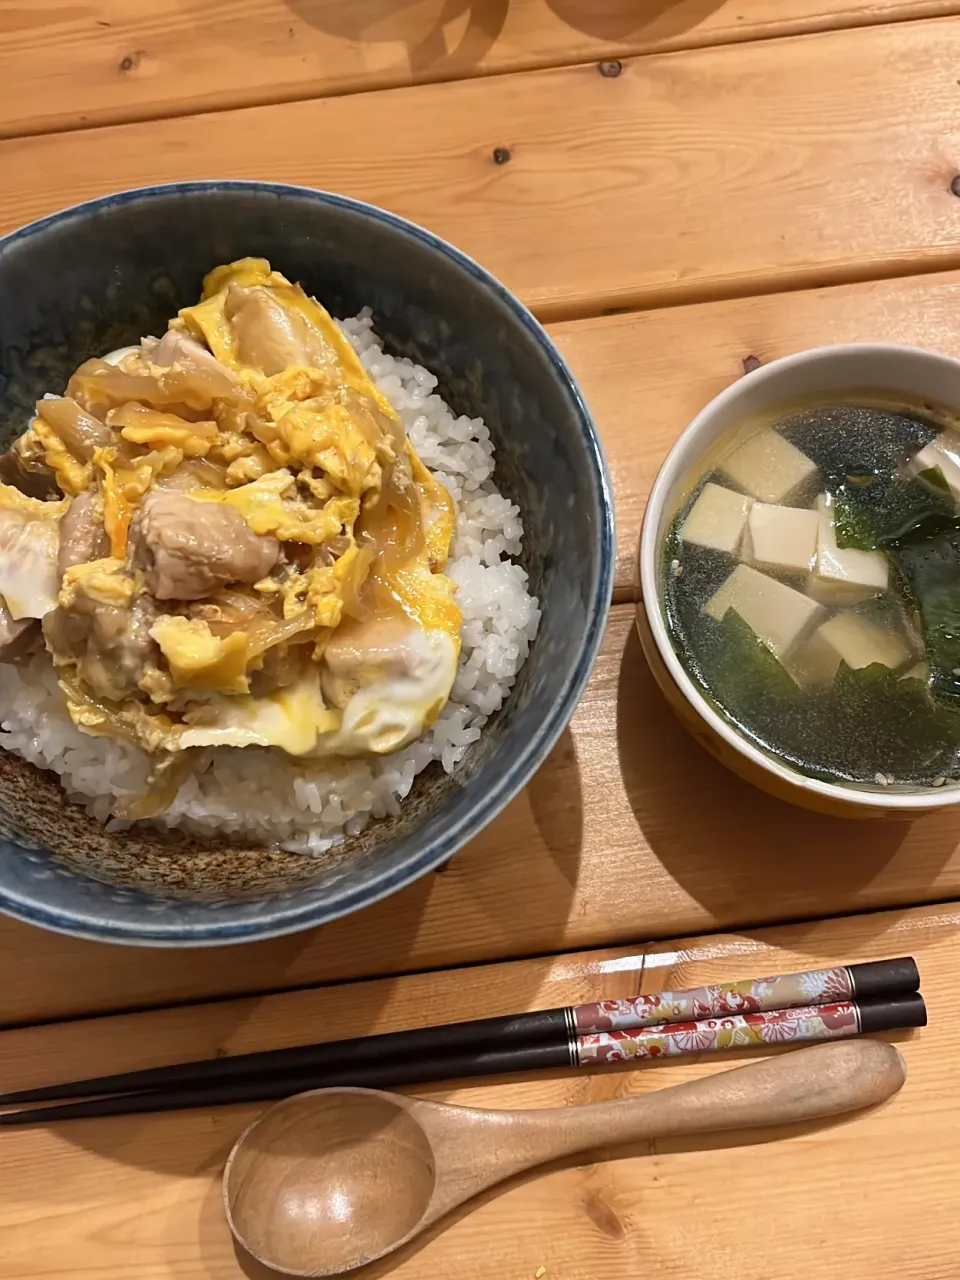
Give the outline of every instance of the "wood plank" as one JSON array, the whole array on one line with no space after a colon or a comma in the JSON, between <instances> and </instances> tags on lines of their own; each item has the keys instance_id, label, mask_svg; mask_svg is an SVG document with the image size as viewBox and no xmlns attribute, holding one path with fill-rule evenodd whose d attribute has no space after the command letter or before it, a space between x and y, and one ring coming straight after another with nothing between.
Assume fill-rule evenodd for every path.
<instances>
[{"instance_id":1,"label":"wood plank","mask_svg":"<svg viewBox=\"0 0 960 1280\"><path fill-rule=\"evenodd\" d=\"M549 330L575 372L601 432L614 482L618 539L617 588L622 598L636 589L636 556L646 499L660 465L680 432L708 401L743 373L745 360L752 357L764 362L817 345L872 340L916 344L960 356L960 272L681 307L553 325Z\"/></svg>"},{"instance_id":2,"label":"wood plank","mask_svg":"<svg viewBox=\"0 0 960 1280\"><path fill-rule=\"evenodd\" d=\"M634 632L631 606L614 608L600 661L570 729L532 784L489 829L452 860L445 869L366 911L313 932L271 942L203 951L141 950L131 954L46 933L0 918L0 954L4 959L5 986L0 1023L10 1024L455 965L639 941L718 927L804 918L960 895L960 859L956 817L944 813L909 823L837 820L797 810L754 790L711 759L676 721L653 683Z\"/></svg>"},{"instance_id":3,"label":"wood plank","mask_svg":"<svg viewBox=\"0 0 960 1280\"><path fill-rule=\"evenodd\" d=\"M960 19L945 19L635 58L616 79L601 76L594 65L507 75L1 142L0 228L7 229L71 202L116 189L174 179L246 177L319 185L363 197L426 224L485 263L546 319L568 318L613 308L691 301L960 266L960 204L949 187L960 166L960 137L955 128L956 63L960 57ZM509 149L509 162L495 163L494 148Z\"/></svg>"},{"instance_id":4,"label":"wood plank","mask_svg":"<svg viewBox=\"0 0 960 1280\"><path fill-rule=\"evenodd\" d=\"M956 13L956 0L718 0L708 6L694 0L664 6L659 0L609 0L600 7L550 3L546 0L488 0L471 4L432 0L367 0L361 5L324 0L293 8L281 0L156 0L148 6L132 6L128 0L97 0L80 8L64 6L60 0L34 0L30 5L0 7L0 136L5 137L463 77L785 35Z\"/></svg>"},{"instance_id":5,"label":"wood plank","mask_svg":"<svg viewBox=\"0 0 960 1280\"><path fill-rule=\"evenodd\" d=\"M790 1280L809 1269L810 1248L816 1246L818 1280L896 1274L918 1280L942 1280L960 1248L960 1223L954 1210L960 1183L953 1154L960 1139L960 1098L951 1083L960 1042L953 1012L960 940L956 905L763 930L753 935L697 938L643 956L632 950L584 954L114 1019L9 1032L0 1037L5 1086L41 1083L73 1074L295 1043L306 1035L331 1037L612 996L674 983L731 978L911 952L918 957L932 1027L897 1039L910 1068L904 1091L885 1106L832 1125L767 1133L763 1146L744 1132L696 1141L658 1140L615 1160L558 1169L489 1198L400 1261L363 1274L407 1278L441 1274L471 1280L531 1280L541 1266L557 1280L632 1279L638 1275ZM68 1255L72 1272L91 1280L224 1280L242 1276L219 1205L219 1172L231 1144L257 1107L77 1124L6 1133L0 1146L0 1210L5 1280L33 1280L61 1273ZM420 1089L424 1096L495 1107L569 1105L637 1094L728 1068L731 1056L702 1057L660 1068L582 1073ZM836 1195L825 1187L862 1187L864 1194ZM923 1230L903 1231L903 1221L923 1223Z\"/></svg>"}]
</instances>

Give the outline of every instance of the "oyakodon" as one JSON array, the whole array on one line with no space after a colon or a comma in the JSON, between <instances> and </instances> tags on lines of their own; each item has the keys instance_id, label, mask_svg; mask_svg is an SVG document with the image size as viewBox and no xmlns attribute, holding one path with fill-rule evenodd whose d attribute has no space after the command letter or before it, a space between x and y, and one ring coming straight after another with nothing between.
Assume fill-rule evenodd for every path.
<instances>
[{"instance_id":1,"label":"oyakodon","mask_svg":"<svg viewBox=\"0 0 960 1280\"><path fill-rule=\"evenodd\" d=\"M0 586L3 650L14 713L5 717L0 742L58 771L69 793L86 799L97 816L143 817L278 834L315 848L396 805L419 770L437 756L451 768L510 686L536 628L537 612L522 570L506 558L520 549L519 513L492 486L492 448L483 423L452 418L427 371L381 353L365 316L346 325L370 365L370 373L324 308L260 259L245 259L209 273L200 304L182 309L163 336L80 366L62 396L40 400L35 421L0 464ZM36 714L55 715L57 698L70 713L65 740L37 745ZM110 740L105 757L80 735ZM228 747L273 748L267 763L262 752L223 752ZM102 762L95 789L87 779Z\"/></svg>"}]
</instances>

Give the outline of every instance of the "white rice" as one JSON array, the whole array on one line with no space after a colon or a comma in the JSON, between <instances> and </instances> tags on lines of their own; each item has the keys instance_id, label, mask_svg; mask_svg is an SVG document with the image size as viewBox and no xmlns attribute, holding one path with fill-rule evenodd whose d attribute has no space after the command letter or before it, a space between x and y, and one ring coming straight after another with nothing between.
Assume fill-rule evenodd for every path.
<instances>
[{"instance_id":1,"label":"white rice","mask_svg":"<svg viewBox=\"0 0 960 1280\"><path fill-rule=\"evenodd\" d=\"M520 554L523 532L518 508L500 494L493 482L494 450L482 419L456 418L436 391L437 379L427 369L384 353L375 336L368 309L342 326L371 374L395 406L422 461L450 491L458 508L457 531L447 572L457 585L457 602L463 614L461 665L449 702L431 729L408 748L389 756L347 761L296 762L282 752L259 748L217 749L207 770L185 782L171 808L157 821L205 836L228 834L274 844L295 852L319 852L361 831L369 820L398 812L417 775L436 759L451 773L510 690L536 633L540 615L537 600L527 592L527 573L510 558ZM30 667L22 669L0 664L0 746L58 774L68 796L115 830L126 826L110 816L115 802L142 793L149 768L148 756L134 747L81 733L70 720L47 655L41 655Z\"/></svg>"}]
</instances>

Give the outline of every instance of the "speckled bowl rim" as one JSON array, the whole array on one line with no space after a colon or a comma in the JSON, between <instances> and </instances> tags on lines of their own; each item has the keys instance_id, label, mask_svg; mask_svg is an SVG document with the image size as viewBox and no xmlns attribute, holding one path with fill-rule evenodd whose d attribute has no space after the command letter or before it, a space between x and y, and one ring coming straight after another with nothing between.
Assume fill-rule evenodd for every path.
<instances>
[{"instance_id":1,"label":"speckled bowl rim","mask_svg":"<svg viewBox=\"0 0 960 1280\"><path fill-rule=\"evenodd\" d=\"M660 579L660 521L674 488L693 469L691 443L707 432L714 418L743 396L748 379L755 388L759 380L774 380L786 370L863 353L908 355L919 363L952 364L960 374L960 359L908 344L865 342L821 346L774 360L742 376L711 400L693 419L677 439L659 470L646 505L640 541L640 594L657 648L672 678L694 710L714 733L742 756L772 776L795 787L850 807L899 812L906 818L960 804L960 786L924 789L916 792L873 790L828 783L802 774L752 744L712 707L678 659L665 624Z\"/></svg>"},{"instance_id":2,"label":"speckled bowl rim","mask_svg":"<svg viewBox=\"0 0 960 1280\"><path fill-rule=\"evenodd\" d=\"M256 920L218 924L209 920L201 926L158 928L145 918L141 927L117 926L94 909L66 913L0 887L0 910L20 920L75 937L144 946L201 947L280 937L331 922L394 894L445 861L486 826L507 806L542 764L570 720L592 670L605 630L613 593L615 558L615 519L610 474L597 429L576 380L556 346L529 310L484 267L437 235L397 215L350 197L295 185L243 180L215 180L162 184L126 190L75 205L35 221L0 238L0 251L53 227L81 221L117 205L168 196L253 191L308 199L383 223L445 257L497 297L511 311L541 349L556 374L576 415L586 451L592 490L597 500L599 537L597 579L586 605L588 619L578 660L563 683L561 693L528 742L519 743L511 765L446 833L403 865L372 876L360 889L342 889L334 903L297 905L293 902L266 903L264 915Z\"/></svg>"}]
</instances>

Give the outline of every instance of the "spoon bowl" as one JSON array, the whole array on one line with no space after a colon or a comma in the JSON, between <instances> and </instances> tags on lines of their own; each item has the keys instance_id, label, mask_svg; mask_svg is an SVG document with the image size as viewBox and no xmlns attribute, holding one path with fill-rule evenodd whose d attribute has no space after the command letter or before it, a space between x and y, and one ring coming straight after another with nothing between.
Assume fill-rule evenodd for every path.
<instances>
[{"instance_id":1,"label":"spoon bowl","mask_svg":"<svg viewBox=\"0 0 960 1280\"><path fill-rule=\"evenodd\" d=\"M435 1188L436 1164L430 1139L401 1099L373 1091L331 1089L298 1095L273 1108L263 1122L256 1123L236 1147L224 1178L231 1191L226 1205L233 1232L251 1255L269 1261L274 1269L303 1276L305 1264L314 1266L313 1274L335 1273L384 1254L413 1233L428 1209Z\"/></svg>"},{"instance_id":2,"label":"spoon bowl","mask_svg":"<svg viewBox=\"0 0 960 1280\"><path fill-rule=\"evenodd\" d=\"M224 1204L232 1235L252 1257L276 1271L300 1277L332 1276L371 1262L403 1246L457 1206L512 1175L594 1148L667 1136L817 1120L885 1101L904 1084L904 1061L894 1047L882 1041L860 1040L807 1047L701 1079L625 1100L556 1110L482 1111L362 1089L323 1089L294 1096L269 1109L240 1136L224 1169Z\"/></svg>"}]
</instances>

